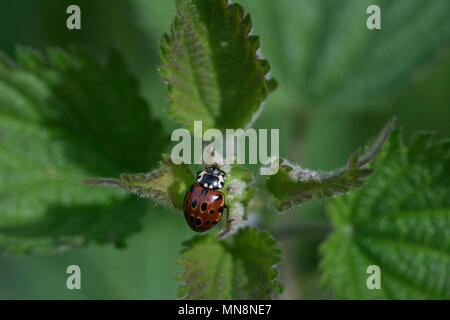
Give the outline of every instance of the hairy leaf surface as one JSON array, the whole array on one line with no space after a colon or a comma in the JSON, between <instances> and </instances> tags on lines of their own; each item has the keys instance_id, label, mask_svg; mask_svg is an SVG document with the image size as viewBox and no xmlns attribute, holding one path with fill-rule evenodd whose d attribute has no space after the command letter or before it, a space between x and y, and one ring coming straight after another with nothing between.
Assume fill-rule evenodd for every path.
<instances>
[{"instance_id":1,"label":"hairy leaf surface","mask_svg":"<svg viewBox=\"0 0 450 320\"><path fill-rule=\"evenodd\" d=\"M183 267L184 271L177 275L177 279L186 282L183 286L179 287L178 296L187 299L269 299L276 293L281 293L283 287L277 279L278 271L275 266L281 259L281 250L277 248L275 240L265 231L260 232L255 228L246 227L238 231L234 236L232 242L217 239L214 235L196 236L184 243L184 248L177 263Z\"/></svg>"},{"instance_id":2,"label":"hairy leaf surface","mask_svg":"<svg viewBox=\"0 0 450 320\"><path fill-rule=\"evenodd\" d=\"M260 46L259 37L250 34L252 24L249 14L245 15L242 7L235 3L231 4L226 0L203 1L199 0L177 0L177 11L171 26L171 33L163 35L160 47L160 56L163 63L160 69L160 74L167 84L166 90L169 100L169 114L173 119L183 123L187 128L192 129L194 120L203 120L203 130L210 128L242 128L250 124L268 93L275 88L276 83L267 77L270 67L268 62L259 58L256 52Z\"/></svg>"},{"instance_id":3,"label":"hairy leaf surface","mask_svg":"<svg viewBox=\"0 0 450 320\"><path fill-rule=\"evenodd\" d=\"M378 138L367 153L362 155L361 150L357 150L350 158L346 166L331 172L318 172L300 167L292 164L285 160L281 161L279 171L274 175L270 176L266 182L267 190L269 194L269 201L280 211L287 209L297 204L313 199L328 198L338 194L347 192L353 188L360 188L364 183L362 179L372 174L373 170L365 166L373 160L379 150L394 127L395 118L385 126ZM280 161L279 158L274 161Z\"/></svg>"},{"instance_id":4,"label":"hairy leaf surface","mask_svg":"<svg viewBox=\"0 0 450 320\"><path fill-rule=\"evenodd\" d=\"M339 297L351 299L450 299L450 293L450 160L450 140L444 140L432 143L432 134L422 133L415 135L409 142L405 143L399 131L395 131L371 166L376 172L362 189L334 199L330 202L328 211L336 230L322 247L324 276L325 283L334 287ZM369 265L378 265L381 270L381 290L369 290L366 286L366 270Z\"/></svg>"},{"instance_id":5,"label":"hairy leaf surface","mask_svg":"<svg viewBox=\"0 0 450 320\"><path fill-rule=\"evenodd\" d=\"M181 209L183 205L183 199L190 185L195 182L195 178L187 165L183 163L179 165L174 164L168 155L164 154L160 166L156 169L149 173L125 174L121 174L119 179L110 179L100 178L88 179L83 182L93 185L99 185L114 186L145 198L151 198L169 207Z\"/></svg>"}]
</instances>

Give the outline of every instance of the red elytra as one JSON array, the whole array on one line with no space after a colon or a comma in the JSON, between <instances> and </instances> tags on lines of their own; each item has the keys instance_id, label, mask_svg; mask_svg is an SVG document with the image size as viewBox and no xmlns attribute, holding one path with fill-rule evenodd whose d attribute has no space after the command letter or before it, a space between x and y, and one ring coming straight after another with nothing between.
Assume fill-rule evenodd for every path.
<instances>
[{"instance_id":1,"label":"red elytra","mask_svg":"<svg viewBox=\"0 0 450 320\"><path fill-rule=\"evenodd\" d=\"M197 232L203 232L208 230L215 226L220 220L223 212L226 207L225 202L225 198L222 192L203 187L197 183L193 183L187 193L184 199L183 209L186 220L191 229Z\"/></svg>"}]
</instances>

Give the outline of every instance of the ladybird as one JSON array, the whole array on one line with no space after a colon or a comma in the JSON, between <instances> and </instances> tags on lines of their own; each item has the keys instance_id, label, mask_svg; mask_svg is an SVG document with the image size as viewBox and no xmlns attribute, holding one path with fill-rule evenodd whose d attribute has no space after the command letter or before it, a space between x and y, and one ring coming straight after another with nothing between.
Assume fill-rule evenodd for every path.
<instances>
[{"instance_id":1,"label":"ladybird","mask_svg":"<svg viewBox=\"0 0 450 320\"><path fill-rule=\"evenodd\" d=\"M225 209L227 213L227 223L232 222L229 218L229 209L225 202L225 198L223 193L217 190L224 187L226 173L217 166L217 164L213 164L213 165L205 167L205 170L198 172L196 180L190 187L185 196L183 206L184 215L187 222L191 229L197 232L204 232L214 227L220 220Z\"/></svg>"}]
</instances>

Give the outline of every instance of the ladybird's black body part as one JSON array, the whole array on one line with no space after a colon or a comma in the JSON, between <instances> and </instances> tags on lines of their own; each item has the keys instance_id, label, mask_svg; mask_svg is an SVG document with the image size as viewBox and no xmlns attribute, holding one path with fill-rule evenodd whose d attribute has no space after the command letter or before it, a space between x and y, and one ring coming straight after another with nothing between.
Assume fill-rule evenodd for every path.
<instances>
[{"instance_id":1,"label":"ladybird's black body part","mask_svg":"<svg viewBox=\"0 0 450 320\"><path fill-rule=\"evenodd\" d=\"M231 222L229 218L229 209L225 202L225 198L222 192L216 190L223 188L226 174L215 165L204 168L205 170L198 172L196 182L192 184L184 199L183 208L184 214L187 222L192 229L197 232L203 232L209 230L219 222L225 208L227 211L227 222Z\"/></svg>"},{"instance_id":2,"label":"ladybird's black body part","mask_svg":"<svg viewBox=\"0 0 450 320\"><path fill-rule=\"evenodd\" d=\"M211 166L208 166L202 171L197 172L197 176L196 180L202 187L215 190L220 189L224 187L225 177L226 175L224 171L220 169L215 165Z\"/></svg>"}]
</instances>

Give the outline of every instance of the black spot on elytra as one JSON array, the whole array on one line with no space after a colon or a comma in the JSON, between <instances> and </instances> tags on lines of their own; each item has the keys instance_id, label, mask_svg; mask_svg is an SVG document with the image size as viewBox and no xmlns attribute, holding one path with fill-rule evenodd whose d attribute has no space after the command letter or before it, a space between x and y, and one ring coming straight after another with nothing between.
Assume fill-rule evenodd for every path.
<instances>
[{"instance_id":1,"label":"black spot on elytra","mask_svg":"<svg viewBox=\"0 0 450 320\"><path fill-rule=\"evenodd\" d=\"M186 199L185 204L187 207L189 204L189 200Z\"/></svg>"},{"instance_id":2,"label":"black spot on elytra","mask_svg":"<svg viewBox=\"0 0 450 320\"><path fill-rule=\"evenodd\" d=\"M218 212L221 213L223 212L224 208L222 205L220 208L219 206Z\"/></svg>"},{"instance_id":3,"label":"black spot on elytra","mask_svg":"<svg viewBox=\"0 0 450 320\"><path fill-rule=\"evenodd\" d=\"M195 208L197 206L198 200L196 199L195 198L192 202L192 208Z\"/></svg>"},{"instance_id":4,"label":"black spot on elytra","mask_svg":"<svg viewBox=\"0 0 450 320\"><path fill-rule=\"evenodd\" d=\"M199 225L201 224L201 219L199 218L196 219L196 224Z\"/></svg>"},{"instance_id":5,"label":"black spot on elytra","mask_svg":"<svg viewBox=\"0 0 450 320\"><path fill-rule=\"evenodd\" d=\"M202 196L203 195L207 195L209 190L205 188L204 187L201 191Z\"/></svg>"},{"instance_id":6,"label":"black spot on elytra","mask_svg":"<svg viewBox=\"0 0 450 320\"><path fill-rule=\"evenodd\" d=\"M205 223L205 225L209 225L210 223L210 221L208 219Z\"/></svg>"},{"instance_id":7,"label":"black spot on elytra","mask_svg":"<svg viewBox=\"0 0 450 320\"><path fill-rule=\"evenodd\" d=\"M219 222L216 221L215 220L212 224L213 225L215 225Z\"/></svg>"},{"instance_id":8,"label":"black spot on elytra","mask_svg":"<svg viewBox=\"0 0 450 320\"><path fill-rule=\"evenodd\" d=\"M205 211L207 208L207 204L208 206L207 202L203 202L201 206L201 211Z\"/></svg>"},{"instance_id":9,"label":"black spot on elytra","mask_svg":"<svg viewBox=\"0 0 450 320\"><path fill-rule=\"evenodd\" d=\"M189 218L189 221L192 223L194 223L194 217L192 214Z\"/></svg>"},{"instance_id":10,"label":"black spot on elytra","mask_svg":"<svg viewBox=\"0 0 450 320\"><path fill-rule=\"evenodd\" d=\"M214 202L215 201L217 201L221 199L222 197L222 195L218 194L216 195L215 196Z\"/></svg>"},{"instance_id":11,"label":"black spot on elytra","mask_svg":"<svg viewBox=\"0 0 450 320\"><path fill-rule=\"evenodd\" d=\"M211 209L209 213L212 214L214 214L215 210L214 212L214 209Z\"/></svg>"},{"instance_id":12,"label":"black spot on elytra","mask_svg":"<svg viewBox=\"0 0 450 320\"><path fill-rule=\"evenodd\" d=\"M194 184L193 184L190 189L191 193L193 193L195 188Z\"/></svg>"}]
</instances>

